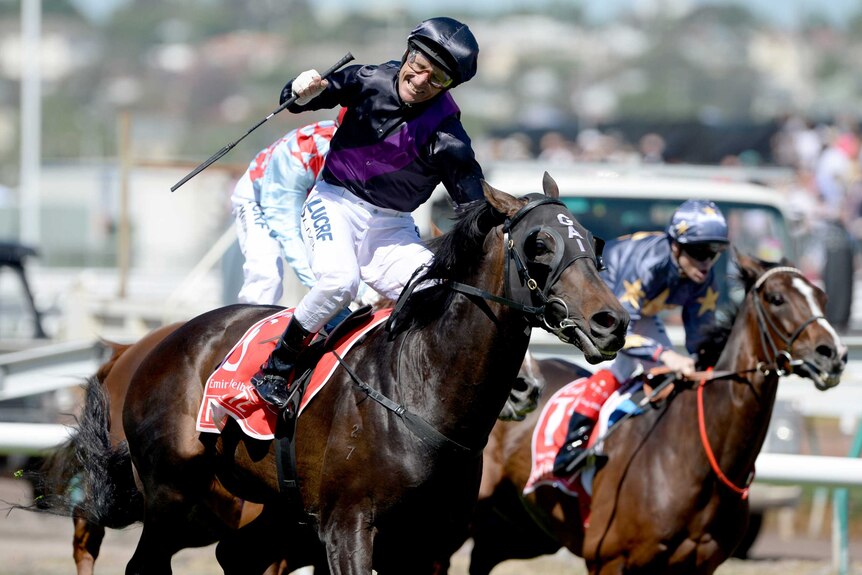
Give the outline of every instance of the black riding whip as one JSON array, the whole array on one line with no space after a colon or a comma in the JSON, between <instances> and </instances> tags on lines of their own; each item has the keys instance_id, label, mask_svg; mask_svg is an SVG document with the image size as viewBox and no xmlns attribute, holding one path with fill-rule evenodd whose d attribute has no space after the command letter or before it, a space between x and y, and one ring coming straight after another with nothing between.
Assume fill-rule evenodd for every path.
<instances>
[{"instance_id":1,"label":"black riding whip","mask_svg":"<svg viewBox=\"0 0 862 575\"><path fill-rule=\"evenodd\" d=\"M296 100L297 96L293 95L276 109L249 129L248 131L235 141L225 146L208 159L199 165L191 172L170 188L172 192L226 154L253 131L276 114L293 104ZM322 74L320 78L324 79L332 73L354 59L352 54L349 52L336 63Z\"/></svg>"}]
</instances>

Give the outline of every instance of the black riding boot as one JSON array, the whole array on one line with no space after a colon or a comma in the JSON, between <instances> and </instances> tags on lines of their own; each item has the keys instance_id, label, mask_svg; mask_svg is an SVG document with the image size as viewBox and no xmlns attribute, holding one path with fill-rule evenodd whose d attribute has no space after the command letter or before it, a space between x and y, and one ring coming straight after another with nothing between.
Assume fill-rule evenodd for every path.
<instances>
[{"instance_id":1,"label":"black riding boot","mask_svg":"<svg viewBox=\"0 0 862 575\"><path fill-rule=\"evenodd\" d=\"M586 450L590 435L596 423L594 420L575 411L570 419L566 438L564 443L557 455L554 462L553 473L561 478L570 476L580 469L586 461L585 457L577 461Z\"/></svg>"},{"instance_id":2,"label":"black riding boot","mask_svg":"<svg viewBox=\"0 0 862 575\"><path fill-rule=\"evenodd\" d=\"M313 334L304 329L299 322L291 318L277 345L259 371L252 377L251 382L262 399L277 408L282 409L287 405L292 391L291 386L293 382L293 367L300 353L311 341Z\"/></svg>"}]
</instances>

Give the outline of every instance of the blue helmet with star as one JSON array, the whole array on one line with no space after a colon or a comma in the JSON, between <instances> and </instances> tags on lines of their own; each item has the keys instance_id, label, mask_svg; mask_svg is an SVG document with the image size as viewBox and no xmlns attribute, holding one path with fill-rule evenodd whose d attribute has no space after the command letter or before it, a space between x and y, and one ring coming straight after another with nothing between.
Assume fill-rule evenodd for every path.
<instances>
[{"instance_id":1,"label":"blue helmet with star","mask_svg":"<svg viewBox=\"0 0 862 575\"><path fill-rule=\"evenodd\" d=\"M677 208L672 216L667 232L670 238L680 244L687 245L713 243L728 244L728 228L726 220L721 211L714 202L706 200L687 200Z\"/></svg>"}]
</instances>

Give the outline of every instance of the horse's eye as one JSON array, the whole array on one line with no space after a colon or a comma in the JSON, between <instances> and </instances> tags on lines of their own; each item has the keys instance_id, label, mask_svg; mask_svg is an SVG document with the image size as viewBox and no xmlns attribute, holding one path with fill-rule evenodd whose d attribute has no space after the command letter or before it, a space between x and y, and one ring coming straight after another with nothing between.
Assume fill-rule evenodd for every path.
<instances>
[{"instance_id":1,"label":"horse's eye","mask_svg":"<svg viewBox=\"0 0 862 575\"><path fill-rule=\"evenodd\" d=\"M783 305L785 301L784 297L781 293L777 292L771 292L766 295L766 300L772 305L778 306Z\"/></svg>"},{"instance_id":2,"label":"horse's eye","mask_svg":"<svg viewBox=\"0 0 862 575\"><path fill-rule=\"evenodd\" d=\"M534 245L534 256L537 257L544 255L550 252L550 249L543 239L537 238Z\"/></svg>"},{"instance_id":3,"label":"horse's eye","mask_svg":"<svg viewBox=\"0 0 862 575\"><path fill-rule=\"evenodd\" d=\"M531 261L535 261L550 253L552 249L551 243L546 236L541 233L537 233L528 238L530 239L524 243L524 252L527 258Z\"/></svg>"}]
</instances>

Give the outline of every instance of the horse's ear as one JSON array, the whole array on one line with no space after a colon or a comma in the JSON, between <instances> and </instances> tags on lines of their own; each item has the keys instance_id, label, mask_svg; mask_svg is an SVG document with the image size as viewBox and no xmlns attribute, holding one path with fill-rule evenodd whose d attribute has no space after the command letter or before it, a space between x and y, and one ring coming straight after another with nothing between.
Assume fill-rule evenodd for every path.
<instances>
[{"instance_id":1,"label":"horse's ear","mask_svg":"<svg viewBox=\"0 0 862 575\"><path fill-rule=\"evenodd\" d=\"M746 291L748 291L757 279L765 270L758 260L754 258L744 254L733 248L736 260Z\"/></svg>"},{"instance_id":2,"label":"horse's ear","mask_svg":"<svg viewBox=\"0 0 862 575\"><path fill-rule=\"evenodd\" d=\"M523 201L511 195L496 189L483 180L482 185L485 197L490 204L499 212L509 217L513 216L519 210L525 205Z\"/></svg>"},{"instance_id":3,"label":"horse's ear","mask_svg":"<svg viewBox=\"0 0 862 575\"><path fill-rule=\"evenodd\" d=\"M545 171L543 177L543 188L545 195L553 199L559 199L559 189L557 184L547 171Z\"/></svg>"}]
</instances>

